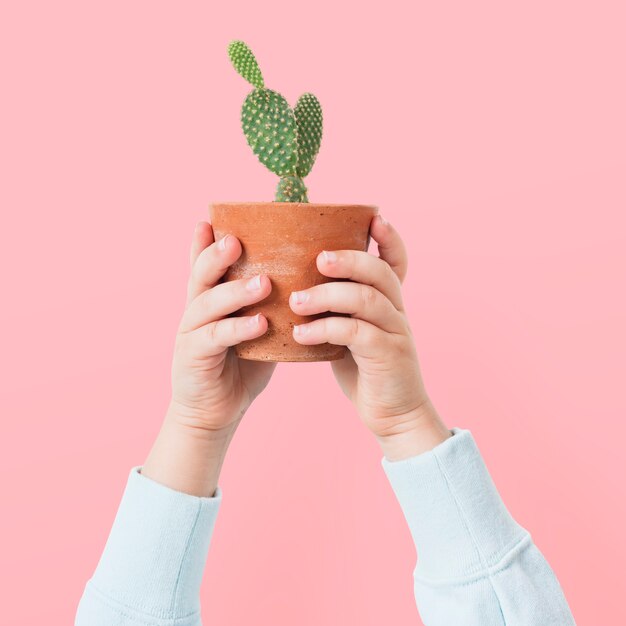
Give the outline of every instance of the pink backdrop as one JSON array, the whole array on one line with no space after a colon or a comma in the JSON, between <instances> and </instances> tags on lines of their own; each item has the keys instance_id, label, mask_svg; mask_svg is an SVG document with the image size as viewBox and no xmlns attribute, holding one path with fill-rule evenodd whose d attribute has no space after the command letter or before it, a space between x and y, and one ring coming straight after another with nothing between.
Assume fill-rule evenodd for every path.
<instances>
[{"instance_id":1,"label":"pink backdrop","mask_svg":"<svg viewBox=\"0 0 626 626\"><path fill-rule=\"evenodd\" d=\"M190 234L212 200L272 200L276 179L256 161L239 128L239 109L248 89L226 60L227 41L241 37L255 49L269 85L293 102L304 90L316 93L325 107L325 133L320 156L308 180L311 201L376 203L405 236L412 258L405 291L428 388L449 425L472 429L510 511L527 528L556 571L579 624L626 623L623 597L612 592L621 579L625 550L624 427L626 130L624 7L623 2L412 2L391 1L372 9L361 3L319 3L83 2L7 3L0 16L2 80L1 148L2 408L1 622L8 624L69 624L109 532L130 466L144 461L167 405L172 339L183 307ZM215 625L418 624L410 577L415 557L410 536L380 464L381 452L335 385L328 364L280 365L269 388L247 415L232 444L220 482L224 492L202 592L205 622Z\"/></svg>"}]
</instances>

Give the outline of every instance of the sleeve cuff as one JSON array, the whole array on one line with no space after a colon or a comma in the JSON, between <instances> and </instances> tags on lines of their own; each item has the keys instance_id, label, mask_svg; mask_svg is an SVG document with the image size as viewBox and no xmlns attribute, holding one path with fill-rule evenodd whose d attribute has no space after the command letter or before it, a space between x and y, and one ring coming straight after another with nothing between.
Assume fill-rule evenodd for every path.
<instances>
[{"instance_id":1,"label":"sleeve cuff","mask_svg":"<svg viewBox=\"0 0 626 626\"><path fill-rule=\"evenodd\" d=\"M439 580L470 576L486 570L496 563L519 542L528 536L528 532L514 521L500 497L470 431L454 428L452 437L425 453L398 461L391 461L383 456L381 463L402 509L416 547L418 559L414 574L424 579Z\"/></svg>"},{"instance_id":2,"label":"sleeve cuff","mask_svg":"<svg viewBox=\"0 0 626 626\"><path fill-rule=\"evenodd\" d=\"M199 497L174 490L142 475L140 465L131 469L123 496L108 539L95 573L89 582L100 594L121 605L161 619L173 619L187 617L199 611L199 591L212 534L222 497L219 485L213 497Z\"/></svg>"}]
</instances>

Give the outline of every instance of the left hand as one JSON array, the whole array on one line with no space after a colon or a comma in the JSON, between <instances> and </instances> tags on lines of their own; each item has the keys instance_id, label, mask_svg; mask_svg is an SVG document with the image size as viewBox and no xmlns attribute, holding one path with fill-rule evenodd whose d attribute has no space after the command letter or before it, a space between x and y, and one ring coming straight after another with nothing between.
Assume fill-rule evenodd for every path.
<instances>
[{"instance_id":1,"label":"left hand","mask_svg":"<svg viewBox=\"0 0 626 626\"><path fill-rule=\"evenodd\" d=\"M289 302L293 312L303 315L331 312L349 314L349 317L328 316L294 327L294 339L299 343L309 345L327 342L347 346L349 351L345 358L331 362L336 379L346 395L354 404L362 420L379 442L387 458L395 460L412 456L433 448L451 435L441 421L427 395L420 371L413 338L402 300L401 285L407 270L407 256L405 247L398 232L378 215L371 221L370 234L378 244L379 258L366 252L349 250L325 251L316 257L318 270L326 276L351 280L324 283L302 291L292 293Z\"/></svg>"}]
</instances>

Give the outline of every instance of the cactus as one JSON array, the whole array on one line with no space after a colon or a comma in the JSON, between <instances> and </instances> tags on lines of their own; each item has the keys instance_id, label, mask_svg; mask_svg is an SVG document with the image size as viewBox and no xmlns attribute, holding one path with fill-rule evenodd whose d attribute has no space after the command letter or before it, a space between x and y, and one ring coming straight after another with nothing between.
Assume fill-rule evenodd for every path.
<instances>
[{"instance_id":1,"label":"cactus","mask_svg":"<svg viewBox=\"0 0 626 626\"><path fill-rule=\"evenodd\" d=\"M246 140L263 165L280 177L276 191L275 202L308 202L307 189L303 179L310 173L320 148L323 121L321 105L316 97L310 93L301 94L293 110L281 94L265 87L264 79L255 57L249 47L243 41L232 41L228 47L229 58L238 73L255 88L245 98L241 112L241 121Z\"/></svg>"}]
</instances>

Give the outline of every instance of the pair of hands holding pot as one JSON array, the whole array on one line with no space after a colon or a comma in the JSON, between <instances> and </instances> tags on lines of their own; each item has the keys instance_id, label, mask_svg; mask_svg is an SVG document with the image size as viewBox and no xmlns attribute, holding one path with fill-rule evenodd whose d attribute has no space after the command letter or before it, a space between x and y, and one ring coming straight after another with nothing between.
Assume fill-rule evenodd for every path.
<instances>
[{"instance_id":1,"label":"pair of hands holding pot","mask_svg":"<svg viewBox=\"0 0 626 626\"><path fill-rule=\"evenodd\" d=\"M289 305L296 314L309 315L325 312L344 313L350 316L328 316L294 327L294 340L303 344L328 343L347 346L348 352L343 359L331 361L333 372L342 390L355 406L362 421L374 435L388 460L399 460L429 450L450 436L426 394L420 372L413 338L402 302L401 285L407 270L406 249L397 231L379 215L372 219L369 232L378 245L379 258L367 252L348 250L324 251L317 256L317 268L325 276L350 280L324 283L290 295ZM259 302L268 296L272 288L268 276L220 282L221 277L243 252L239 239L229 234L216 242L210 223L200 222L195 229L190 256L191 270L187 291L187 305L178 329L172 367L172 397L164 426L141 473L181 489L181 480L172 478L176 454L182 454L189 438L207 446L206 454L214 459L213 465L198 459L196 468L187 461L185 473L195 473L184 489L204 496L213 493L227 446L240 421L253 400L268 384L276 363L239 359L230 347L242 341L259 337L267 331L268 323L263 315L227 317L244 306Z\"/></svg>"},{"instance_id":2,"label":"pair of hands holding pot","mask_svg":"<svg viewBox=\"0 0 626 626\"><path fill-rule=\"evenodd\" d=\"M337 381L367 427L382 442L393 443L414 439L413 432L438 423L422 382L413 337L403 308L401 285L407 270L407 256L404 244L395 229L385 219L374 217L369 232L378 245L380 258L366 252L347 250L321 252L317 258L317 268L324 276L351 280L325 283L291 294L289 305L296 314L311 315L327 311L350 314L350 317L325 317L294 327L294 340L307 345L327 342L347 346L349 351L344 359L331 362ZM220 278L242 253L241 243L231 234L216 242L210 224L201 221L194 232L186 308L177 335L173 367L173 405L180 407L181 420L192 427L215 431L234 428L254 399L268 383L276 364L239 359L229 347L242 341L259 337L267 331L268 323L264 316L225 317L240 308L263 300L271 291L271 281L264 275L220 283ZM445 428L437 428L440 436L448 435Z\"/></svg>"}]
</instances>

